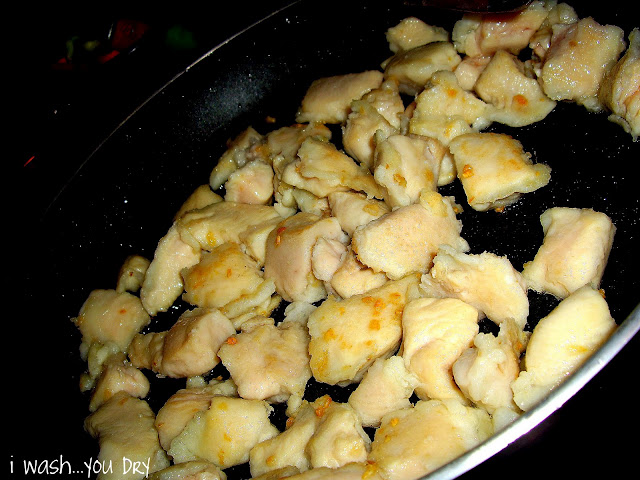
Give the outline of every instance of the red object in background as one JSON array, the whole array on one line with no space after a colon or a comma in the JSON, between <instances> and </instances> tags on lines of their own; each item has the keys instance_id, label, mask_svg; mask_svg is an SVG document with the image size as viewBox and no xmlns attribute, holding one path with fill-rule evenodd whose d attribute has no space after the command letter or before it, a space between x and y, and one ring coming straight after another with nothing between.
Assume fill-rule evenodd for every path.
<instances>
[{"instance_id":1,"label":"red object in background","mask_svg":"<svg viewBox=\"0 0 640 480\"><path fill-rule=\"evenodd\" d=\"M120 19L114 24L110 39L112 48L120 51L128 49L141 39L145 32L149 29L149 25L139 21L126 19Z\"/></svg>"}]
</instances>

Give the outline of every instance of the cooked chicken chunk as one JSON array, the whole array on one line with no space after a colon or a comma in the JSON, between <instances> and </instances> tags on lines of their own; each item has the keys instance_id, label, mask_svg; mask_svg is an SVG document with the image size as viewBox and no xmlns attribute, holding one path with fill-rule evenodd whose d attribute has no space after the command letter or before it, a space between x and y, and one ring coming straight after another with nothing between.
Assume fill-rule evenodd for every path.
<instances>
[{"instance_id":1,"label":"cooked chicken chunk","mask_svg":"<svg viewBox=\"0 0 640 480\"><path fill-rule=\"evenodd\" d=\"M443 70L453 71L461 60L453 44L447 41L439 41L416 47L406 51L400 51L384 64L384 79L394 79L398 82L399 92L410 95L416 95L422 91L435 72Z\"/></svg>"},{"instance_id":2,"label":"cooked chicken chunk","mask_svg":"<svg viewBox=\"0 0 640 480\"><path fill-rule=\"evenodd\" d=\"M402 311L418 281L418 277L412 275L396 281L392 281L365 294L357 295L341 300L330 297L311 313L307 323L311 339L309 345L310 365L314 378L321 382L334 385L358 382L376 358L391 356L399 347L402 333L401 320Z\"/></svg>"},{"instance_id":3,"label":"cooked chicken chunk","mask_svg":"<svg viewBox=\"0 0 640 480\"><path fill-rule=\"evenodd\" d=\"M101 465L111 465L112 469L104 469L96 476L100 480L127 480L142 479L146 476L146 472L152 473L169 466L169 460L166 454L159 444L158 435L154 427L154 414L146 401L131 396L122 391L115 394L85 420L85 427L88 433L99 441L100 451L97 459ZM130 468L126 469L124 461L136 462L142 467L135 471Z\"/></svg>"},{"instance_id":4,"label":"cooked chicken chunk","mask_svg":"<svg viewBox=\"0 0 640 480\"><path fill-rule=\"evenodd\" d=\"M481 443L493 433L491 419L485 411L474 407L465 406L456 400L421 400L412 408L407 408L390 413L383 418L381 427L376 431L369 458L376 466L382 477L400 480L410 480L422 477Z\"/></svg>"},{"instance_id":5,"label":"cooked chicken chunk","mask_svg":"<svg viewBox=\"0 0 640 480\"><path fill-rule=\"evenodd\" d=\"M262 267L264 263L266 255L266 244L269 234L275 229L282 219L282 217L278 216L264 222L249 226L249 227L238 235L238 238L245 252L249 255Z\"/></svg>"},{"instance_id":6,"label":"cooked chicken chunk","mask_svg":"<svg viewBox=\"0 0 640 480\"><path fill-rule=\"evenodd\" d=\"M71 319L82 335L80 350L81 357L86 360L91 345L95 343L104 344L114 344L122 352L127 352L130 344L135 335L144 327L150 323L150 317L143 307L139 298L128 292L119 292L109 289L96 289L91 292L83 304L77 317Z\"/></svg>"},{"instance_id":7,"label":"cooked chicken chunk","mask_svg":"<svg viewBox=\"0 0 640 480\"><path fill-rule=\"evenodd\" d=\"M352 249L349 247L338 267L331 278L330 283L330 291L342 298L347 298L357 294L361 294L383 285L388 281L388 277L382 272L375 272L358 261Z\"/></svg>"},{"instance_id":8,"label":"cooked chicken chunk","mask_svg":"<svg viewBox=\"0 0 640 480\"><path fill-rule=\"evenodd\" d=\"M529 288L539 292L551 293L559 298L564 298L577 289L587 284L596 289L599 288L613 242L616 229L611 220L606 214L589 209L562 207L554 207L545 211L540 217L544 235L543 243L532 261L525 263L522 274Z\"/></svg>"},{"instance_id":9,"label":"cooked chicken chunk","mask_svg":"<svg viewBox=\"0 0 640 480\"><path fill-rule=\"evenodd\" d=\"M339 124L345 121L352 101L359 99L365 94L381 85L383 78L382 72L373 70L327 77L314 80L306 92L296 116L296 121L300 123L317 122L332 124Z\"/></svg>"},{"instance_id":10,"label":"cooked chicken chunk","mask_svg":"<svg viewBox=\"0 0 640 480\"><path fill-rule=\"evenodd\" d=\"M434 298L421 298L410 301L405 307L402 318L403 336L401 351L407 370L416 376L419 382L414 390L420 399L454 399L464 402L464 397L453 379L452 365L471 344L479 330L478 321L478 311L473 307L460 300L453 298L438 299Z\"/></svg>"},{"instance_id":11,"label":"cooked chicken chunk","mask_svg":"<svg viewBox=\"0 0 640 480\"><path fill-rule=\"evenodd\" d=\"M464 90L469 91L473 91L476 81L491 60L494 55L480 55L476 56L468 56L463 58L461 62L454 71L458 85Z\"/></svg>"},{"instance_id":12,"label":"cooked chicken chunk","mask_svg":"<svg viewBox=\"0 0 640 480\"><path fill-rule=\"evenodd\" d=\"M316 278L324 282L326 287L328 282L330 282L334 274L339 267L347 251L347 237L342 241L320 237L313 248L312 255L312 272Z\"/></svg>"},{"instance_id":13,"label":"cooked chicken chunk","mask_svg":"<svg viewBox=\"0 0 640 480\"><path fill-rule=\"evenodd\" d=\"M120 269L117 282L116 289L117 292L122 292L126 291L133 292L137 292L141 287L147 270L151 262L146 258L140 255L131 255L126 258Z\"/></svg>"},{"instance_id":14,"label":"cooked chicken chunk","mask_svg":"<svg viewBox=\"0 0 640 480\"><path fill-rule=\"evenodd\" d=\"M383 82L380 87L372 90L363 96L362 100L371 104L379 114L383 116L390 125L399 130L402 125L402 120L405 110L405 106L399 90L399 83L394 79L388 79Z\"/></svg>"},{"instance_id":15,"label":"cooked chicken chunk","mask_svg":"<svg viewBox=\"0 0 640 480\"><path fill-rule=\"evenodd\" d=\"M210 175L209 183L212 190L216 190L224 184L232 173L250 161L260 157L259 153L259 147L264 143L264 136L259 133L252 127L248 127L235 138L228 143L226 151L222 154Z\"/></svg>"},{"instance_id":16,"label":"cooked chicken chunk","mask_svg":"<svg viewBox=\"0 0 640 480\"><path fill-rule=\"evenodd\" d=\"M367 198L365 194L349 191L343 192L334 192L328 195L328 199L331 210L331 215L337 218L343 230L351 237L358 226L364 225L390 211L390 207L381 200L371 198Z\"/></svg>"},{"instance_id":17,"label":"cooked chicken chunk","mask_svg":"<svg viewBox=\"0 0 640 480\"><path fill-rule=\"evenodd\" d=\"M383 416L391 412L411 406L410 398L419 382L417 377L406 369L404 359L399 356L395 355L386 359L378 358L367 370L359 384L349 397L348 402L357 413L363 426L368 427L378 427Z\"/></svg>"},{"instance_id":18,"label":"cooked chicken chunk","mask_svg":"<svg viewBox=\"0 0 640 480\"><path fill-rule=\"evenodd\" d=\"M272 167L268 164L260 160L254 160L247 163L230 174L224 185L225 191L224 200L240 203L267 205L271 201L274 191L273 179L274 175Z\"/></svg>"},{"instance_id":19,"label":"cooked chicken chunk","mask_svg":"<svg viewBox=\"0 0 640 480\"><path fill-rule=\"evenodd\" d=\"M182 217L186 212L206 207L206 206L223 201L224 198L212 190L209 184L205 184L197 187L185 201L181 206L174 216L173 220L175 221Z\"/></svg>"},{"instance_id":20,"label":"cooked chicken chunk","mask_svg":"<svg viewBox=\"0 0 640 480\"><path fill-rule=\"evenodd\" d=\"M465 254L447 246L442 246L434 259L434 264L430 272L422 276L421 287L426 297L452 297L457 298L477 308L481 314L498 324L509 319L514 321L521 329L525 326L529 311L526 283L519 272L515 270L507 257L502 257L490 252L484 252L480 254Z\"/></svg>"},{"instance_id":21,"label":"cooked chicken chunk","mask_svg":"<svg viewBox=\"0 0 640 480\"><path fill-rule=\"evenodd\" d=\"M338 468L319 467L286 477L289 480L323 480L327 479L334 480L384 480L377 471L375 464L368 462L361 462L359 463L350 463Z\"/></svg>"},{"instance_id":22,"label":"cooked chicken chunk","mask_svg":"<svg viewBox=\"0 0 640 480\"><path fill-rule=\"evenodd\" d=\"M148 369L165 376L176 378L190 377L207 373L219 363L218 350L220 346L235 330L231 321L216 309L196 309L185 311L168 331L137 334L131 344L129 355L132 364L138 368Z\"/></svg>"},{"instance_id":23,"label":"cooked chicken chunk","mask_svg":"<svg viewBox=\"0 0 640 480\"><path fill-rule=\"evenodd\" d=\"M98 377L89 405L89 411L94 412L103 404L117 393L123 391L136 398L145 398L149 392L150 386L149 380L140 370L133 366L122 361L109 361L103 367L102 374Z\"/></svg>"},{"instance_id":24,"label":"cooked chicken chunk","mask_svg":"<svg viewBox=\"0 0 640 480\"><path fill-rule=\"evenodd\" d=\"M490 113L489 118L494 121L514 127L525 126L542 120L555 108L556 102L548 98L543 92L538 80L526 73L524 63L514 55L505 51L498 51L493 56L475 83L474 89L481 99L495 107Z\"/></svg>"},{"instance_id":25,"label":"cooked chicken chunk","mask_svg":"<svg viewBox=\"0 0 640 480\"><path fill-rule=\"evenodd\" d=\"M611 25L601 25L589 17L555 30L541 69L539 78L545 94L553 100L567 100L574 101L593 111L597 111L603 109L597 95L605 75L614 65L625 48L624 32L621 28Z\"/></svg>"},{"instance_id":26,"label":"cooked chicken chunk","mask_svg":"<svg viewBox=\"0 0 640 480\"><path fill-rule=\"evenodd\" d=\"M81 374L79 385L82 392L86 392L94 389L97 381L102 374L107 365L114 363L123 364L127 361L127 356L116 343L109 341L104 343L95 342L90 345L86 354L87 370Z\"/></svg>"},{"instance_id":27,"label":"cooked chicken chunk","mask_svg":"<svg viewBox=\"0 0 640 480\"><path fill-rule=\"evenodd\" d=\"M229 372L238 389L239 396L249 399L267 400L271 403L283 403L292 395L303 396L307 382L311 377L308 352L309 336L305 325L295 322L282 322L277 326L270 324L263 324L229 338L220 348L218 354L222 362Z\"/></svg>"},{"instance_id":28,"label":"cooked chicken chunk","mask_svg":"<svg viewBox=\"0 0 640 480\"><path fill-rule=\"evenodd\" d=\"M578 369L610 336L616 328L616 324L610 313L607 303L599 292L587 285L579 289L563 300L559 304L551 313L539 321L535 327L528 343L524 359L524 369L512 385L515 403L524 411L529 410L572 373Z\"/></svg>"},{"instance_id":29,"label":"cooked chicken chunk","mask_svg":"<svg viewBox=\"0 0 640 480\"><path fill-rule=\"evenodd\" d=\"M551 168L541 163L534 164L529 153L525 152L521 143L507 134L491 133L469 133L458 136L448 145L454 159L458 177L462 184L469 204L474 210L483 211L502 208L511 204L518 200L522 194L532 192L547 185L550 180Z\"/></svg>"},{"instance_id":30,"label":"cooked chicken chunk","mask_svg":"<svg viewBox=\"0 0 640 480\"><path fill-rule=\"evenodd\" d=\"M277 429L269 420L269 415L272 409L266 401L253 400L231 397L215 396L211 398L209 409L196 413L179 435L175 437L168 452L173 459L175 463L197 460L208 460L223 469L248 462L249 458L249 452L257 444L275 436L279 433Z\"/></svg>"},{"instance_id":31,"label":"cooked chicken chunk","mask_svg":"<svg viewBox=\"0 0 640 480\"><path fill-rule=\"evenodd\" d=\"M445 41L449 40L449 34L444 28L427 24L422 20L413 16L405 18L395 25L387 30L386 35L390 50L395 53L402 51L406 51L419 46L425 45L432 42Z\"/></svg>"},{"instance_id":32,"label":"cooked chicken chunk","mask_svg":"<svg viewBox=\"0 0 640 480\"><path fill-rule=\"evenodd\" d=\"M577 22L579 18L573 7L565 3L557 3L553 2L550 10L547 16L539 28L530 39L529 43L529 47L533 52L536 63L544 58L550 46L552 37L555 31L569 25Z\"/></svg>"},{"instance_id":33,"label":"cooked chicken chunk","mask_svg":"<svg viewBox=\"0 0 640 480\"><path fill-rule=\"evenodd\" d=\"M222 470L212 463L204 461L193 461L170 466L162 470L149 475L149 480L227 480L227 476Z\"/></svg>"},{"instance_id":34,"label":"cooked chicken chunk","mask_svg":"<svg viewBox=\"0 0 640 480\"><path fill-rule=\"evenodd\" d=\"M456 217L451 198L441 196L438 192L424 191L421 195L418 203L398 208L356 230L352 238L352 248L360 262L378 272L384 272L390 279L398 279L411 273L428 271L439 246L445 244L462 251L467 251L469 247L467 243L460 235L462 225Z\"/></svg>"}]
</instances>

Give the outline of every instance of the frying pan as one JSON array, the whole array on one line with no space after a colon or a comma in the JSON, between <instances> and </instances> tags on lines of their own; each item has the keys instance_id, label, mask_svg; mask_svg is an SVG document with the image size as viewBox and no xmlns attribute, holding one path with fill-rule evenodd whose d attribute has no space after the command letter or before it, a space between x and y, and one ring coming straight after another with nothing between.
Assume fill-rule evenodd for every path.
<instances>
[{"instance_id":1,"label":"frying pan","mask_svg":"<svg viewBox=\"0 0 640 480\"><path fill-rule=\"evenodd\" d=\"M460 14L433 9L409 7L400 2L332 1L320 3L308 1L293 2L211 49L122 117L122 123L101 141L64 160L74 167L58 184L45 174L32 182L49 188L27 192L37 209L25 213L10 239L10 272L19 271L20 296L6 322L10 326L6 336L10 374L4 394L12 399L9 414L14 420L8 466L14 478L23 472L23 460L64 460L81 477L88 478L84 465L97 457L97 443L84 432L81 424L88 413L88 398L80 393L77 382L85 367L79 356L80 335L70 321L93 288L113 288L118 270L126 256L136 253L151 258L158 240L167 231L173 214L195 187L206 182L227 141L250 125L262 133L294 122L295 111L310 82L319 77L377 68L389 54L384 31L412 14L449 29ZM466 210L459 217L473 254L488 251L508 256L517 270L534 256L543 237L538 216L551 206L591 207L610 215L617 227L616 239L602 283L613 315L621 326L618 335L569 382L539 408L508 432L434 474L434 478L533 477L543 474L593 477L599 466L606 472L634 464L634 442L627 439L640 426L635 409L633 357L638 351L639 298L637 249L639 236L640 202L637 193L639 144L603 114L591 114L578 105L560 103L545 121L517 130L494 124L489 130L514 134L535 159L552 167L552 182L501 213ZM619 25L628 35L636 19L622 2L596 5L573 4L581 17L591 15L599 22ZM183 380L153 380L149 403L156 412L170 393L185 385ZM545 315L555 304L547 296L531 294L531 322ZM175 316L173 309L154 320L155 327L162 330ZM456 184L443 188L465 205L460 187ZM229 470L229 478L246 478L247 472L241 467ZM316 395L323 385L309 385L309 397ZM346 400L343 393L330 391L336 400ZM268 116L276 119L275 125L264 121Z\"/></svg>"}]
</instances>

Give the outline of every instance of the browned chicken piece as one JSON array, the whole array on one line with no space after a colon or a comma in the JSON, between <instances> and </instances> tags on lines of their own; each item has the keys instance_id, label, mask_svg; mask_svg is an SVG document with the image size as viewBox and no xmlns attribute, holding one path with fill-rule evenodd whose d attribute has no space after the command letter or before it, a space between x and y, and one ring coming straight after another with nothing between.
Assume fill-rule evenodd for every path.
<instances>
[{"instance_id":1,"label":"browned chicken piece","mask_svg":"<svg viewBox=\"0 0 640 480\"><path fill-rule=\"evenodd\" d=\"M140 289L150 263L148 259L140 255L130 255L125 260L120 269L116 287L116 291L121 292L127 291L130 292L136 292Z\"/></svg>"},{"instance_id":2,"label":"browned chicken piece","mask_svg":"<svg viewBox=\"0 0 640 480\"><path fill-rule=\"evenodd\" d=\"M365 194L351 191L335 192L329 194L328 199L331 210L331 215L337 218L343 230L350 236L353 234L357 227L364 225L390 211L390 207L381 200L371 198L367 198Z\"/></svg>"},{"instance_id":3,"label":"browned chicken piece","mask_svg":"<svg viewBox=\"0 0 640 480\"><path fill-rule=\"evenodd\" d=\"M145 398L149 392L150 386L149 381L142 371L124 361L118 359L113 361L109 361L104 364L101 374L97 379L95 386L92 393L89 405L89 411L94 412L103 404L118 392L123 391L136 398Z\"/></svg>"},{"instance_id":4,"label":"browned chicken piece","mask_svg":"<svg viewBox=\"0 0 640 480\"><path fill-rule=\"evenodd\" d=\"M224 200L222 196L212 190L209 184L205 184L197 187L188 197L175 214L173 220L175 221L182 217L186 212L203 208L214 203L220 202Z\"/></svg>"},{"instance_id":5,"label":"browned chicken piece","mask_svg":"<svg viewBox=\"0 0 640 480\"><path fill-rule=\"evenodd\" d=\"M383 477L380 476L374 463L368 461L366 462L353 462L338 468L319 467L286 477L289 480L360 480L364 479L371 480L383 480Z\"/></svg>"},{"instance_id":6,"label":"browned chicken piece","mask_svg":"<svg viewBox=\"0 0 640 480\"><path fill-rule=\"evenodd\" d=\"M449 40L449 34L444 28L430 25L416 17L412 16L403 19L397 24L387 30L386 35L390 50L395 53L407 50L433 42Z\"/></svg>"},{"instance_id":7,"label":"browned chicken piece","mask_svg":"<svg viewBox=\"0 0 640 480\"><path fill-rule=\"evenodd\" d=\"M212 190L216 191L226 182L232 173L252 160L263 157L261 149L264 141L264 136L259 133L252 127L248 127L228 143L226 151L222 154L210 175L209 183Z\"/></svg>"},{"instance_id":8,"label":"browned chicken piece","mask_svg":"<svg viewBox=\"0 0 640 480\"><path fill-rule=\"evenodd\" d=\"M340 264L329 281L330 286L329 290L334 294L342 298L347 298L359 294L365 293L373 289L383 285L390 279L382 272L375 272L358 261L352 249L349 247Z\"/></svg>"},{"instance_id":9,"label":"browned chicken piece","mask_svg":"<svg viewBox=\"0 0 640 480\"><path fill-rule=\"evenodd\" d=\"M271 165L261 160L252 160L230 174L224 185L225 191L224 200L233 202L251 204L258 204L265 205L271 202L274 192L274 173Z\"/></svg>"},{"instance_id":10,"label":"browned chicken piece","mask_svg":"<svg viewBox=\"0 0 640 480\"><path fill-rule=\"evenodd\" d=\"M398 81L394 79L389 79L384 81L379 88L374 89L363 96L362 100L368 102L375 108L378 113L383 116L390 125L399 130L402 124L402 119L405 109L404 101L400 93Z\"/></svg>"}]
</instances>

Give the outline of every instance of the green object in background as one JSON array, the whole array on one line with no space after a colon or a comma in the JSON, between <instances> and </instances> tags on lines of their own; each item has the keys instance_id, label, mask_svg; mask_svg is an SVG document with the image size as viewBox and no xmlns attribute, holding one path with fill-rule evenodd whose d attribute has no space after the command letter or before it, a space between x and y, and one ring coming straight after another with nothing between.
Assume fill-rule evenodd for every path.
<instances>
[{"instance_id":1,"label":"green object in background","mask_svg":"<svg viewBox=\"0 0 640 480\"><path fill-rule=\"evenodd\" d=\"M194 49L197 45L197 42L193 33L181 25L174 25L168 29L165 40L166 45L170 48L176 50Z\"/></svg>"}]
</instances>

